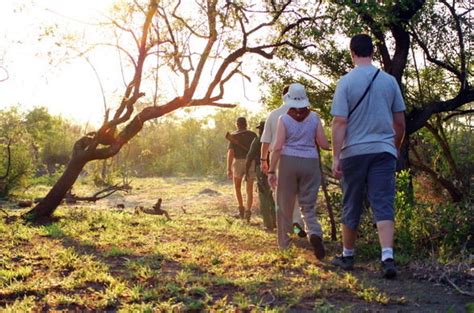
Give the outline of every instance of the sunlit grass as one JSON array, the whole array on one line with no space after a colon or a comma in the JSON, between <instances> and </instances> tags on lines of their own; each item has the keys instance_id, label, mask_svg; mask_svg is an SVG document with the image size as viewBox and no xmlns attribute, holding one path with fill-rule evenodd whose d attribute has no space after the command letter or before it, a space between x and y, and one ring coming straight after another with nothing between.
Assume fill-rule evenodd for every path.
<instances>
[{"instance_id":1,"label":"sunlit grass","mask_svg":"<svg viewBox=\"0 0 474 313\"><path fill-rule=\"evenodd\" d=\"M56 223L40 227L24 225L21 220L8 224L0 221L0 300L0 309L11 312L41 311L47 308L57 310L109 310L123 312L190 311L235 311L282 312L304 308L321 312L332 312L341 309L341 305L330 299L335 295L351 301L384 305L393 300L375 287L362 283L352 275L341 273L322 263L317 262L309 249L296 247L280 252L276 247L275 234L264 231L260 218L253 216L251 225L230 217L235 210L231 184L197 179L170 178L166 179L137 179L132 194L125 196L118 195L93 205L89 204L60 207L55 214L60 218ZM134 213L134 205L150 207L160 196L163 200L163 206L171 215L171 222L162 216ZM221 194L215 197L199 193L206 188L216 190ZM115 209L118 202L126 204L124 210Z\"/></svg>"},{"instance_id":2,"label":"sunlit grass","mask_svg":"<svg viewBox=\"0 0 474 313\"><path fill-rule=\"evenodd\" d=\"M32 311L35 307L35 298L34 296L30 296L26 297L26 296L21 298L15 299L14 303L8 304L7 304L5 308L1 311L6 313L27 312Z\"/></svg>"},{"instance_id":3,"label":"sunlit grass","mask_svg":"<svg viewBox=\"0 0 474 313\"><path fill-rule=\"evenodd\" d=\"M5 287L3 286L8 286L15 282L17 282L21 280L25 280L27 277L31 275L32 269L32 268L28 266L26 267L17 267L19 268L9 270L5 269L1 269L0 272L0 286Z\"/></svg>"}]
</instances>

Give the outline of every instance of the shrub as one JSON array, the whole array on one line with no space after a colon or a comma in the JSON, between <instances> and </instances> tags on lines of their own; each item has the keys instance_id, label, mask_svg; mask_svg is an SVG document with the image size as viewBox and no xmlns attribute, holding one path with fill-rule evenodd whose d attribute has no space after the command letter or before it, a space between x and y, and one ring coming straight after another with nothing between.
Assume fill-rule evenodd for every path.
<instances>
[{"instance_id":1,"label":"shrub","mask_svg":"<svg viewBox=\"0 0 474 313\"><path fill-rule=\"evenodd\" d=\"M424 203L420 201L412 201L411 179L409 171L403 171L397 174L395 202L395 249L398 260L404 260L420 258L430 256L435 257L441 261L445 261L459 255L463 252L470 254L474 248L472 244L474 229L474 214L469 202L457 204L445 202ZM378 257L380 252L380 247L377 232L374 226L373 215L369 207L362 215L358 231L357 254L362 259L370 259ZM336 222L340 224L341 200L341 194L333 190L331 197L336 217ZM325 229L329 229L329 220L324 214L322 221Z\"/></svg>"},{"instance_id":2,"label":"shrub","mask_svg":"<svg viewBox=\"0 0 474 313\"><path fill-rule=\"evenodd\" d=\"M441 260L452 257L460 253L470 239L473 230L474 214L468 203L464 203L456 204L448 202L444 202L439 204L417 202L413 203L409 201L410 189L409 190L410 179L408 171L403 171L397 175L397 191L395 200L396 212L396 233L395 237L397 250L406 254L412 257L423 257L431 254Z\"/></svg>"}]
</instances>

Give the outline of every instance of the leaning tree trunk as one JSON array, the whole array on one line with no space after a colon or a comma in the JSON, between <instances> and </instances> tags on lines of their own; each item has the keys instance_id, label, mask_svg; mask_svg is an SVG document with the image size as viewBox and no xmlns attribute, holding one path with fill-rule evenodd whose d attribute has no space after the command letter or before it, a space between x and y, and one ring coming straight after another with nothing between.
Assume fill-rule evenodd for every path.
<instances>
[{"instance_id":1,"label":"leaning tree trunk","mask_svg":"<svg viewBox=\"0 0 474 313\"><path fill-rule=\"evenodd\" d=\"M68 190L70 190L87 162L77 157L73 157L68 164L63 174L44 198L31 210L26 215L27 219L38 221L50 217L54 211L64 198Z\"/></svg>"},{"instance_id":2,"label":"leaning tree trunk","mask_svg":"<svg viewBox=\"0 0 474 313\"><path fill-rule=\"evenodd\" d=\"M110 131L110 126L106 123L99 131L88 134L77 141L74 146L71 159L67 166L65 171L46 196L42 201L26 214L26 219L37 221L48 220L52 215L65 196L67 192L74 184L85 165L89 162L95 160L104 160L114 156L120 151L123 146L139 133L142 128L145 121L157 118L184 106L187 101L182 98L175 98L166 104L161 106L151 107L146 107L133 118L129 122L117 135L114 129Z\"/></svg>"},{"instance_id":3,"label":"leaning tree trunk","mask_svg":"<svg viewBox=\"0 0 474 313\"><path fill-rule=\"evenodd\" d=\"M406 170L410 168L409 149L410 149L409 136L410 135L406 134L401 146L400 149L399 155L397 161L397 172L401 171L402 170Z\"/></svg>"},{"instance_id":4,"label":"leaning tree trunk","mask_svg":"<svg viewBox=\"0 0 474 313\"><path fill-rule=\"evenodd\" d=\"M221 21L216 1L207 1L203 16L207 21L207 34L201 34L197 31L191 30L191 34L207 41L199 54L194 65L187 55L190 49L186 44L182 48L181 43L175 40L177 36L168 19L168 10L159 7L161 1L149 0L147 8L134 3L146 16L139 35L115 22L114 25L123 30L131 32L137 47L137 57L125 51L133 64L135 71L133 77L127 85L121 102L111 120L107 109L104 123L97 132L90 133L76 142L71 160L62 176L43 200L27 214L34 220L50 217L67 192L71 188L85 164L93 160L103 160L113 156L142 129L144 122L162 116L180 108L202 106L235 107L235 105L221 102L224 96L224 85L235 75L240 74L247 77L241 70L241 56L252 54L271 60L281 46L296 46L287 39L287 35L319 17L298 17L294 23L286 25L275 38L267 42L250 44L249 37L260 29L278 24L289 3L280 6L271 13L270 21L265 21L250 30L242 29L240 42L235 49L230 49L228 55L222 58L222 62L208 84L201 84L203 71L214 58L215 45L220 41L222 34L218 30L218 24L222 23L224 29L228 23L226 19ZM146 58L162 50L161 45L169 45L174 50L170 56L168 65L176 69L183 79L182 94L163 105L155 105L146 107L134 113L136 102L145 95L140 89ZM166 22L165 34L163 39L159 30L153 27L155 15ZM246 17L242 10L238 9L238 13L234 18L236 22L245 23ZM181 24L185 19L175 15L179 2L171 16ZM204 94L196 99L196 90L204 90ZM123 50L117 43L117 49ZM185 26L190 27L185 21ZM184 65L191 63L189 67Z\"/></svg>"}]
</instances>

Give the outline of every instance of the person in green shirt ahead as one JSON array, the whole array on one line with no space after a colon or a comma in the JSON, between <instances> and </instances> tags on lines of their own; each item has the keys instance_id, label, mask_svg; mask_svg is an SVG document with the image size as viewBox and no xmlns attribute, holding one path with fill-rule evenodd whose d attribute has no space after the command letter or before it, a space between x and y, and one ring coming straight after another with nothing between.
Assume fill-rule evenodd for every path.
<instances>
[{"instance_id":1,"label":"person in green shirt ahead","mask_svg":"<svg viewBox=\"0 0 474 313\"><path fill-rule=\"evenodd\" d=\"M261 169L260 158L261 144L260 139L264 129L265 122L262 121L257 127L259 130L259 136L253 140L246 158L246 173L249 173L254 161L255 163L255 168L260 204L260 210L263 218L263 222L266 229L272 231L276 226L275 202L273 198L272 191L268 183L266 174ZM268 162L264 160L263 162Z\"/></svg>"},{"instance_id":2,"label":"person in green shirt ahead","mask_svg":"<svg viewBox=\"0 0 474 313\"><path fill-rule=\"evenodd\" d=\"M239 208L239 217L247 219L249 222L251 214L251 209L253 202L253 183L255 179L255 173L254 166L251 166L251 168L246 176L246 188L247 198L246 207L244 207L243 202L241 189L243 177L246 175L246 157L252 142L257 136L254 132L247 130L247 120L243 117L239 117L236 121L237 130L231 133L228 138L230 142L229 141L227 156L227 175L229 179L233 179L234 186Z\"/></svg>"}]
</instances>

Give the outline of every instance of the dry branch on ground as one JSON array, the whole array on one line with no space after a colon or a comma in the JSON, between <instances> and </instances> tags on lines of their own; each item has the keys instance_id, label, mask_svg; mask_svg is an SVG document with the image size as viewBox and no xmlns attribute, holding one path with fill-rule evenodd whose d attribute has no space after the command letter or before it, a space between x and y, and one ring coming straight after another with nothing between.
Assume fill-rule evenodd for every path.
<instances>
[{"instance_id":1,"label":"dry branch on ground","mask_svg":"<svg viewBox=\"0 0 474 313\"><path fill-rule=\"evenodd\" d=\"M171 219L167 211L161 209L162 200L160 197L157 202L153 205L152 209L148 209L143 207L144 206L139 206L135 207L135 214L137 214L144 213L154 215L165 215L165 216L168 220L172 220Z\"/></svg>"}]
</instances>

